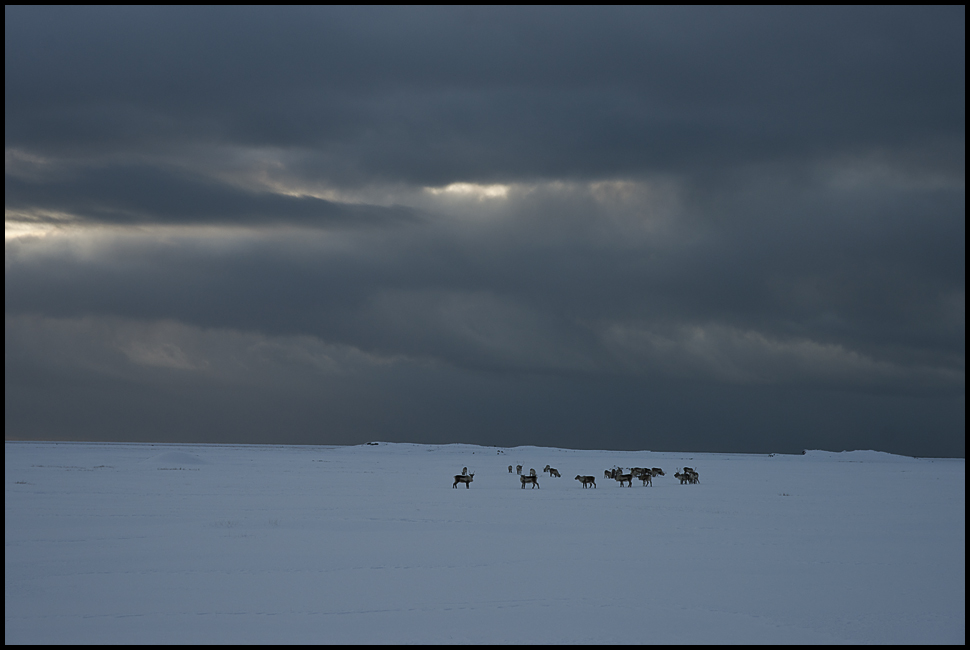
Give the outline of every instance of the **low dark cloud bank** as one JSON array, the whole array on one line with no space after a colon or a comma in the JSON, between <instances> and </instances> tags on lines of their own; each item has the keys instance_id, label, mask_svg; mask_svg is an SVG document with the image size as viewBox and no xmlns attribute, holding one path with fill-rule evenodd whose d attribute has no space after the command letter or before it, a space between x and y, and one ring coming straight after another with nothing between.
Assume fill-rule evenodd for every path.
<instances>
[{"instance_id":1,"label":"low dark cloud bank","mask_svg":"<svg viewBox=\"0 0 970 650\"><path fill-rule=\"evenodd\" d=\"M152 9L7 7L5 11L5 430L8 438L354 444L372 439L629 449L797 452L805 448L870 448L921 456L965 456L965 9Z\"/></svg>"}]
</instances>

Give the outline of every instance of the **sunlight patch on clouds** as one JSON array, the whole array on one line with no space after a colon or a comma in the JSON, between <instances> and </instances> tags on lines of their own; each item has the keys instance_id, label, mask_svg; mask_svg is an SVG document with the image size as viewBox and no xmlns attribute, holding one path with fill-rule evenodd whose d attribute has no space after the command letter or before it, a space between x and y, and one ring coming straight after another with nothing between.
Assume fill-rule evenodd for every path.
<instances>
[{"instance_id":1,"label":"sunlight patch on clouds","mask_svg":"<svg viewBox=\"0 0 970 650\"><path fill-rule=\"evenodd\" d=\"M502 184L483 185L474 183L456 182L443 187L426 187L425 191L435 196L444 196L471 199L482 201L490 199L506 199L510 190L510 186Z\"/></svg>"},{"instance_id":2,"label":"sunlight patch on clouds","mask_svg":"<svg viewBox=\"0 0 970 650\"><path fill-rule=\"evenodd\" d=\"M49 235L59 229L58 226L47 223L35 223L23 221L5 220L5 241L13 240L30 237L44 237Z\"/></svg>"},{"instance_id":3,"label":"sunlight patch on clouds","mask_svg":"<svg viewBox=\"0 0 970 650\"><path fill-rule=\"evenodd\" d=\"M5 210L5 241L13 240L28 237L43 237L63 231L65 227L77 223L78 219L73 215L63 212L43 210L22 211L16 210Z\"/></svg>"}]
</instances>

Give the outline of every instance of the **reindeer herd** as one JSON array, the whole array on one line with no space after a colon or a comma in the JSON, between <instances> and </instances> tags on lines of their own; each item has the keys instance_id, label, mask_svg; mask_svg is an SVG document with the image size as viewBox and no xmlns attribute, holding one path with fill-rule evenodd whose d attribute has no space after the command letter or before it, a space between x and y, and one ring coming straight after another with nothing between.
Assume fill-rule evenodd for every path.
<instances>
[{"instance_id":1,"label":"reindeer herd","mask_svg":"<svg viewBox=\"0 0 970 650\"><path fill-rule=\"evenodd\" d=\"M640 479L644 487L648 485L653 486L652 479L658 476L666 476L661 468L646 468L634 467L627 473L619 466L605 471L604 478L616 480L622 488L625 482L627 487L631 487L634 479ZM531 483L532 489L539 488L535 469L530 469L528 474L523 474L523 465L518 465L514 468L523 489ZM674 473L674 477L680 480L680 484L699 484L699 473L692 468L686 466L680 471ZM464 483L467 490L473 480L474 474L469 474L466 466L460 475L454 475L453 489L460 483ZM574 480L580 481L584 489L590 487L596 488L595 476L589 476L577 475ZM547 464L542 472L548 473L550 478L561 478L561 472ZM508 469L509 474L513 474L513 466L509 464Z\"/></svg>"}]
</instances>

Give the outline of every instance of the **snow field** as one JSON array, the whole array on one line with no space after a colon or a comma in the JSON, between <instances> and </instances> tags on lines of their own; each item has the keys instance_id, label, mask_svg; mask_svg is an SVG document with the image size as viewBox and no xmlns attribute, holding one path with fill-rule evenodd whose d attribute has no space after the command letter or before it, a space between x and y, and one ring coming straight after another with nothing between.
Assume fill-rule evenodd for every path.
<instances>
[{"instance_id":1,"label":"snow field","mask_svg":"<svg viewBox=\"0 0 970 650\"><path fill-rule=\"evenodd\" d=\"M963 643L965 638L965 462L961 459L913 459L872 452L808 452L805 456L659 453L393 444L350 447L299 447L61 443L5 443L5 643L584 643ZM621 488L602 473L613 466L660 466L668 473L648 487ZM541 489L523 489L507 465L535 467ZM681 486L671 474L686 464L699 470L701 484ZM464 465L476 476L469 489L451 484ZM582 489L576 474L596 475L598 489ZM563 473L559 480L541 472L548 463Z\"/></svg>"}]
</instances>

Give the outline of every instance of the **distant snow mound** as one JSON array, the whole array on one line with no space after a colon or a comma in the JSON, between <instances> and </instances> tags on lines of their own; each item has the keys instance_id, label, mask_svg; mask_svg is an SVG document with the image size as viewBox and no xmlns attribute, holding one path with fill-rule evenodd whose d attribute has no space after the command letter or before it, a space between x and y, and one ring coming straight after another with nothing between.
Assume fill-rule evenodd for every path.
<instances>
[{"instance_id":1,"label":"distant snow mound","mask_svg":"<svg viewBox=\"0 0 970 650\"><path fill-rule=\"evenodd\" d=\"M146 462L160 466L168 467L190 465L202 465L209 464L209 462L195 455L179 451L170 451L152 457Z\"/></svg>"},{"instance_id":2,"label":"distant snow mound","mask_svg":"<svg viewBox=\"0 0 970 650\"><path fill-rule=\"evenodd\" d=\"M838 461L849 462L904 462L913 460L913 457L891 454L891 453L872 450L859 450L835 452L819 450L805 450L806 459L813 460Z\"/></svg>"}]
</instances>

